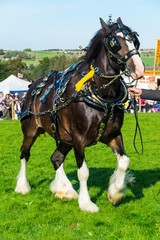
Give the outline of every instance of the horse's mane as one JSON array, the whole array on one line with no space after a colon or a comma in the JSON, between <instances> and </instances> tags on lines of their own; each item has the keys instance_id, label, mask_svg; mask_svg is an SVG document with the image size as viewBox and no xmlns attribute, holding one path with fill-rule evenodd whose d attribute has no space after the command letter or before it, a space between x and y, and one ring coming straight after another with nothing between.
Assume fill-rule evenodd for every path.
<instances>
[{"instance_id":1,"label":"horse's mane","mask_svg":"<svg viewBox=\"0 0 160 240\"><path fill-rule=\"evenodd\" d=\"M90 42L86 48L87 51L84 58L86 61L90 63L92 59L95 59L101 47L102 49L103 45L104 37L105 39L108 35L104 29L99 29L101 30L98 30L94 36L90 41ZM118 27L117 23L112 24L114 25L108 26L111 30L111 32L116 30ZM123 24L123 29L127 30L128 32L132 32L132 31L128 26L124 25Z\"/></svg>"},{"instance_id":2,"label":"horse's mane","mask_svg":"<svg viewBox=\"0 0 160 240\"><path fill-rule=\"evenodd\" d=\"M98 30L92 39L91 39L89 44L86 49L87 49L86 55L85 56L85 60L89 62L96 57L98 52L100 51L98 50L102 47L104 36L105 38L105 33L103 29L99 29L101 30Z\"/></svg>"}]
</instances>

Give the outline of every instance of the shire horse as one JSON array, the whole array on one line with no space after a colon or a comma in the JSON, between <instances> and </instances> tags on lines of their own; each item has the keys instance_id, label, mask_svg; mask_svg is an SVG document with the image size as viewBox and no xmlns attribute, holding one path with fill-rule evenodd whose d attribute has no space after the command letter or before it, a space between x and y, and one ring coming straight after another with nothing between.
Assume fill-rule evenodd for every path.
<instances>
[{"instance_id":1,"label":"shire horse","mask_svg":"<svg viewBox=\"0 0 160 240\"><path fill-rule=\"evenodd\" d=\"M91 201L87 186L87 182L89 175L89 170L86 163L84 152L85 148L94 144L99 141L109 146L116 156L118 164L114 172L109 181L108 196L109 201L114 205L120 202L124 196L127 184L129 163L129 158L125 152L121 131L124 115L124 103L128 98L127 89L122 76L127 75L134 80L140 79L143 75L144 71L144 66L142 62L138 51L139 45L137 34L124 24L119 17L116 22L110 22L106 23L100 17L101 29L94 35L85 51L84 59L62 72L52 71L49 75L34 82L30 87L23 105L21 121L22 129L24 137L20 155L21 165L17 180L15 191L22 194L28 193L31 188L27 179L26 172L27 163L30 156L30 150L33 144L39 135L46 132L56 140L57 147L51 157L51 161L56 172L55 178L51 183L50 188L57 198L64 199L78 199L79 208L84 211L93 212L97 212L99 209L97 205ZM79 194L75 191L64 170L63 165L66 156L71 149L74 150L77 166L77 174L80 185Z\"/></svg>"}]
</instances>

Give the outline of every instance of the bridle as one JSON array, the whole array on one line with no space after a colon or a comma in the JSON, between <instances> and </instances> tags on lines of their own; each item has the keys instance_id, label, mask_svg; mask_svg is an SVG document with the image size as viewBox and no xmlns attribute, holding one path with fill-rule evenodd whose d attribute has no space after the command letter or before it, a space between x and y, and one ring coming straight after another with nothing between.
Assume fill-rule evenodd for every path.
<instances>
[{"instance_id":1,"label":"bridle","mask_svg":"<svg viewBox=\"0 0 160 240\"><path fill-rule=\"evenodd\" d=\"M118 28L110 33L105 39L104 44L104 46L107 51L109 59L120 66L120 68L123 72L126 69L128 69L127 62L132 56L138 54L139 56L139 51L138 51L140 44L138 38L137 39L138 34L135 32L133 32L126 27L121 23L116 23L116 24ZM123 37L126 41L133 42L135 46L135 48L131 50L126 54L122 57L118 57L118 52L121 48L121 46L118 40L117 35L118 33L122 33ZM128 76L128 73L127 74Z\"/></svg>"}]
</instances>

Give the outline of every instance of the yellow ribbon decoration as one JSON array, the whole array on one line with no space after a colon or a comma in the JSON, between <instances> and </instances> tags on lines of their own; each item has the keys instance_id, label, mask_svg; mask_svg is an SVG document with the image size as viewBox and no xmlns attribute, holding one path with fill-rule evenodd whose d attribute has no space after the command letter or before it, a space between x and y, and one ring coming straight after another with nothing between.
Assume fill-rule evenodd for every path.
<instances>
[{"instance_id":1,"label":"yellow ribbon decoration","mask_svg":"<svg viewBox=\"0 0 160 240\"><path fill-rule=\"evenodd\" d=\"M78 81L80 82L76 83L75 87L76 91L79 91L84 89L84 83L86 82L93 77L95 72L94 73L94 69L92 65L90 66L91 70L80 80Z\"/></svg>"}]
</instances>

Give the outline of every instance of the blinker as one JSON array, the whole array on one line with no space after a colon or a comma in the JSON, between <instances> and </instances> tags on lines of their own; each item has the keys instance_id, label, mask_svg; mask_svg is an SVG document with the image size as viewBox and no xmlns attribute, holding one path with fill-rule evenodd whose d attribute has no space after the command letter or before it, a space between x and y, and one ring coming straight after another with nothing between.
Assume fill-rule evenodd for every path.
<instances>
[{"instance_id":1,"label":"blinker","mask_svg":"<svg viewBox=\"0 0 160 240\"><path fill-rule=\"evenodd\" d=\"M138 36L140 36L135 32L133 32L129 33L129 32L125 30L121 31L123 32L125 40L130 41L128 42L133 42L135 46L135 47L138 51L140 45L139 41L137 37Z\"/></svg>"},{"instance_id":2,"label":"blinker","mask_svg":"<svg viewBox=\"0 0 160 240\"><path fill-rule=\"evenodd\" d=\"M110 48L113 53L114 51L115 55L121 48L121 47L118 40L116 36L112 35L110 35L107 40L106 44L109 45Z\"/></svg>"}]
</instances>

